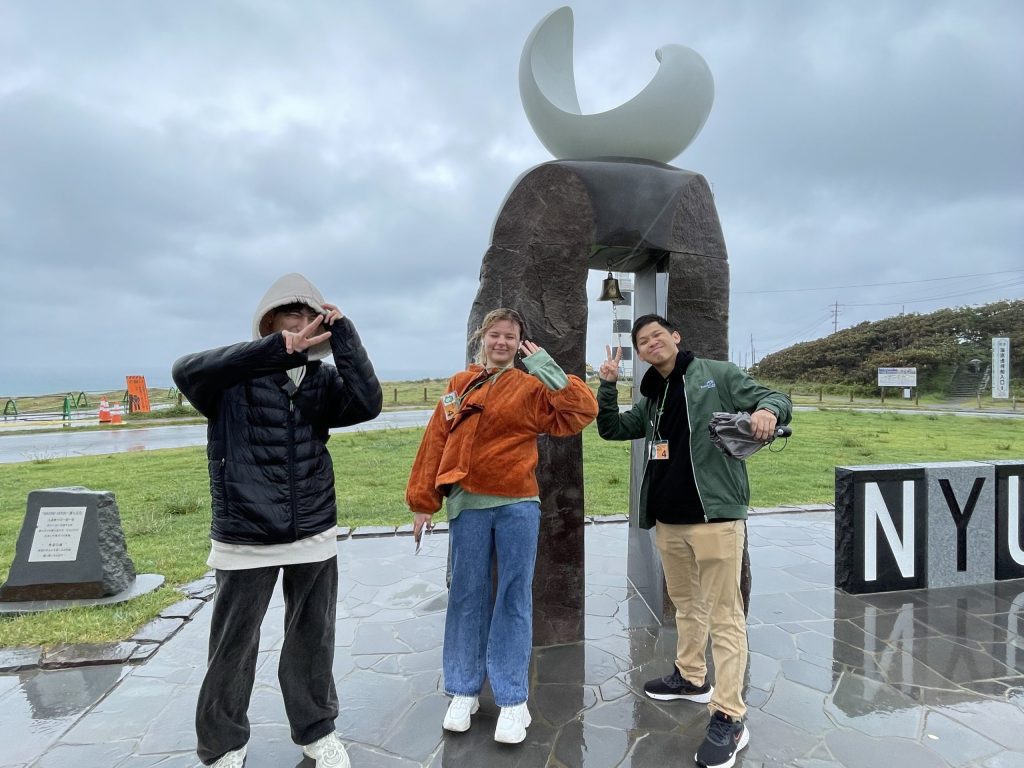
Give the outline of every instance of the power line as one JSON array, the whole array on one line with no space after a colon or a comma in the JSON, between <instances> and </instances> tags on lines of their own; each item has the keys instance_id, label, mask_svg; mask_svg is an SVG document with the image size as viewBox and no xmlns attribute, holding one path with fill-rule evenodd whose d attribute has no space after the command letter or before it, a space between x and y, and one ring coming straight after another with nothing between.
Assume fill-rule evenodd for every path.
<instances>
[{"instance_id":1,"label":"power line","mask_svg":"<svg viewBox=\"0 0 1024 768\"><path fill-rule=\"evenodd\" d=\"M985 286L963 291L915 299L896 299L891 301L881 302L850 304L845 304L842 306L853 307L884 306L893 306L899 304L906 304L919 303L975 294L979 292L1010 288L1020 285L1024 285L1024 278L995 287L991 286Z\"/></svg>"},{"instance_id":2,"label":"power line","mask_svg":"<svg viewBox=\"0 0 1024 768\"><path fill-rule=\"evenodd\" d=\"M750 295L833 290L853 288L878 287L897 285L905 285L977 277L982 277L1022 273L1024 269L1017 269L986 273L979 273L913 280L865 284L800 288L778 289L754 291L735 291L731 293L738 295Z\"/></svg>"},{"instance_id":3,"label":"power line","mask_svg":"<svg viewBox=\"0 0 1024 768\"><path fill-rule=\"evenodd\" d=\"M799 337L818 328L826 323L831 321L831 314L819 316L805 327L795 333L791 331L769 338L766 340L762 339L760 343L769 346L773 346L778 342L784 339Z\"/></svg>"},{"instance_id":4,"label":"power line","mask_svg":"<svg viewBox=\"0 0 1024 768\"><path fill-rule=\"evenodd\" d=\"M812 324L796 333L791 335L783 342L768 345L768 350L762 354L762 358L767 355L788 347L795 343L805 340L805 337L831 321L831 317L825 316L820 318ZM786 337L775 337L781 339Z\"/></svg>"}]
</instances>

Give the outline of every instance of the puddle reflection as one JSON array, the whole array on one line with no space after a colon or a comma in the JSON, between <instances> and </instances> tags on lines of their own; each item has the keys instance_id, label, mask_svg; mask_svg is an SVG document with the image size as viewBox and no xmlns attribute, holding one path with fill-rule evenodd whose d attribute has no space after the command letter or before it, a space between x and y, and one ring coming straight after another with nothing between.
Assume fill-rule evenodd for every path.
<instances>
[{"instance_id":1,"label":"puddle reflection","mask_svg":"<svg viewBox=\"0 0 1024 768\"><path fill-rule=\"evenodd\" d=\"M1024 579L987 585L856 596L836 591L836 616L844 616L833 621L833 705L850 717L876 716L915 706L941 693L941 701L948 704L979 700L978 683L1005 681L1005 690L1018 683L1024 668ZM853 610L853 600L862 604L859 613Z\"/></svg>"}]
</instances>

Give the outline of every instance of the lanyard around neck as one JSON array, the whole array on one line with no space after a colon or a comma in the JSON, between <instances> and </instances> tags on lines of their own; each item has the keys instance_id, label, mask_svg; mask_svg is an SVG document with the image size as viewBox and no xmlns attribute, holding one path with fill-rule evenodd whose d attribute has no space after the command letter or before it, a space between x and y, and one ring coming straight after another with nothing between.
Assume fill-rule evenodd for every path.
<instances>
[{"instance_id":1,"label":"lanyard around neck","mask_svg":"<svg viewBox=\"0 0 1024 768\"><path fill-rule=\"evenodd\" d=\"M458 404L460 409L464 401L472 392L488 383L493 383L506 371L511 367L506 367L497 370L492 374L474 383L465 390L462 394L458 396Z\"/></svg>"},{"instance_id":2,"label":"lanyard around neck","mask_svg":"<svg viewBox=\"0 0 1024 768\"><path fill-rule=\"evenodd\" d=\"M661 397L659 403L654 420L652 422L653 429L652 434L653 439L657 440L661 439L659 431L660 423L664 411L670 385L670 379L666 379L664 389Z\"/></svg>"}]
</instances>

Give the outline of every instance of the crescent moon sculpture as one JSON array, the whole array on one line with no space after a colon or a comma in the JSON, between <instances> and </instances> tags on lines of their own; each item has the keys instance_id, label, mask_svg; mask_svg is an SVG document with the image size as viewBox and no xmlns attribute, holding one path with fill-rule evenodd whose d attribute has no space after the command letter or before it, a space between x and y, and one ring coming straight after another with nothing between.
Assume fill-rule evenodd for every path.
<instances>
[{"instance_id":1,"label":"crescent moon sculpture","mask_svg":"<svg viewBox=\"0 0 1024 768\"><path fill-rule=\"evenodd\" d=\"M570 7L566 6L551 12L539 22L526 41L520 61L519 75L520 95L528 120L542 144L558 159L590 159L600 157L631 157L666 163L678 156L697 136L709 115L714 100L714 84L710 70L700 54L684 45L668 44L656 50L659 69L648 85L629 101L605 112L583 115L580 110L573 70L573 15Z\"/></svg>"}]
</instances>

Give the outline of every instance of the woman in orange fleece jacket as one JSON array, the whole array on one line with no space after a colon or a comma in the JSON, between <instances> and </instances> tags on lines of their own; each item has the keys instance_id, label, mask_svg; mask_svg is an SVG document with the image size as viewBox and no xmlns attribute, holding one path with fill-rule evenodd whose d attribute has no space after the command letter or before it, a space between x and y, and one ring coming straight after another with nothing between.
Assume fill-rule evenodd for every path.
<instances>
[{"instance_id":1,"label":"woman in orange fleece jacket","mask_svg":"<svg viewBox=\"0 0 1024 768\"><path fill-rule=\"evenodd\" d=\"M597 402L592 392L580 378L566 375L546 351L524 338L524 322L516 311L503 308L489 312L473 339L480 343L479 363L453 376L428 425L412 469L406 496L417 536L446 498L450 538L451 578L443 653L445 692L453 696L442 726L449 731L467 731L478 706L478 697L486 674L500 712L494 739L507 743L522 743L531 719L526 703L532 638L532 580L536 557L540 509L535 470L538 462L537 435L567 436L578 433L597 416ZM498 588L492 608L491 562L496 551L498 563ZM517 351L521 352L527 373L513 367Z\"/></svg>"}]
</instances>

